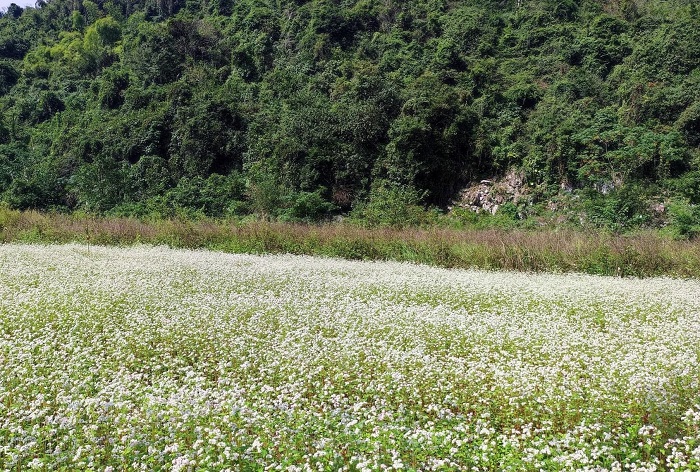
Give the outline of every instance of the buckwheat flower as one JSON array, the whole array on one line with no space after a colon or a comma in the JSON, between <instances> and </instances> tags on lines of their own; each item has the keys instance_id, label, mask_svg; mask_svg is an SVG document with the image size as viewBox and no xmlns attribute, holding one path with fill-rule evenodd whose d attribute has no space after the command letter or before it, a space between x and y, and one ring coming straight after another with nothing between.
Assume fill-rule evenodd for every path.
<instances>
[{"instance_id":1,"label":"buckwheat flower","mask_svg":"<svg viewBox=\"0 0 700 472\"><path fill-rule=\"evenodd\" d=\"M596 463L614 463L619 451L631 447L626 469L651 467L658 456L670 471L692 466L698 407L685 413L690 396L700 388L697 361L700 303L697 282L656 279L649 281L614 280L578 275L533 275L455 271L391 263L362 263L291 256L260 257L142 247L133 249L93 248L90 259L77 247L0 247L0 324L13 335L0 337L0 351L14 355L0 365L0 378L19 378L42 393L28 397L19 388L10 393L21 408L0 414L0 453L15 459L52 454L52 460L67 462L82 447L78 459L100 465L93 451L108 443L115 458L129 456L129 469L173 468L172 455L198 459L197 467L210 470L234 469L241 461L256 462L268 470L283 470L287 452L298 448L298 438L308 438L313 447L292 460L307 471L358 463L371 470L385 469L407 453L422 458L415 468L432 471L441 460L445 469L462 470L467 456L483 471L494 463L526 463L534 470L556 464L576 470L595 470ZM640 429L639 404L658 408L683 434L671 437L650 420ZM24 440L9 446L3 444L2 430ZM39 290L23 282L27 272L41 281ZM56 431L26 423L31 417L51 425ZM32 377L26 366L58 375ZM34 441L40 434L54 438L57 442ZM47 442L54 451L37 450ZM653 458L643 461L649 447Z\"/></svg>"},{"instance_id":2,"label":"buckwheat flower","mask_svg":"<svg viewBox=\"0 0 700 472\"><path fill-rule=\"evenodd\" d=\"M183 470L186 470L191 463L191 461L185 456L180 456L172 460L172 472L179 472Z\"/></svg>"},{"instance_id":3,"label":"buckwheat flower","mask_svg":"<svg viewBox=\"0 0 700 472\"><path fill-rule=\"evenodd\" d=\"M178 443L174 443L170 445L169 445L164 448L164 453L174 453L178 451L179 449L179 445Z\"/></svg>"}]
</instances>

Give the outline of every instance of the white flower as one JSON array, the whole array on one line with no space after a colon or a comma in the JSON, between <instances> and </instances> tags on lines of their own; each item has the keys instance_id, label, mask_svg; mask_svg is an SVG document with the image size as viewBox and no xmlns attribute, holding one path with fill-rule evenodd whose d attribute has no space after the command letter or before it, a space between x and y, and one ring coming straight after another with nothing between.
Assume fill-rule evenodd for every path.
<instances>
[{"instance_id":1,"label":"white flower","mask_svg":"<svg viewBox=\"0 0 700 472\"><path fill-rule=\"evenodd\" d=\"M74 460L74 468L98 468L98 453L111 449L109 461L130 470L235 470L240 463L257 463L270 470L327 470L334 464L356 464L357 470L406 469L401 457L419 457L418 470L464 470L467 461L482 471L499 464L526 463L528 469L592 470L606 462L612 470L681 470L695 467L700 458L696 434L700 425L700 405L688 409L700 387L697 347L700 343L700 281L663 279L633 280L571 275L454 271L407 264L354 262L295 256L251 256L145 247L117 248L55 246L0 245L0 379L0 423L0 457L13 467L57 469ZM659 411L667 424L655 424ZM630 449L629 461L618 451Z\"/></svg>"}]
</instances>

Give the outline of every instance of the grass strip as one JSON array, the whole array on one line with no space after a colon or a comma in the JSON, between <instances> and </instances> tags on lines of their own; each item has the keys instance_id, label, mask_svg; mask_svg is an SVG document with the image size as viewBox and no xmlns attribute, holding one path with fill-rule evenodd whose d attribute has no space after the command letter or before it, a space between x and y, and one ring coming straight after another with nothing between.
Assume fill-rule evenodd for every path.
<instances>
[{"instance_id":1,"label":"grass strip","mask_svg":"<svg viewBox=\"0 0 700 472\"><path fill-rule=\"evenodd\" d=\"M142 244L165 245L175 248L204 248L236 253L262 254L286 253L328 256L359 260L388 260L405 261L451 268L473 268L544 272L577 272L601 275L648 277L653 276L700 277L700 245L695 242L675 240L653 231L624 235L601 232L587 232L564 229L550 229L532 230L416 228L393 229L389 228L369 229L346 223L334 223L315 225L258 221L187 220L169 219L148 221L126 218L101 217L82 214L59 214L0 209L0 242L66 243L77 242L100 245L123 245Z\"/></svg>"}]
</instances>

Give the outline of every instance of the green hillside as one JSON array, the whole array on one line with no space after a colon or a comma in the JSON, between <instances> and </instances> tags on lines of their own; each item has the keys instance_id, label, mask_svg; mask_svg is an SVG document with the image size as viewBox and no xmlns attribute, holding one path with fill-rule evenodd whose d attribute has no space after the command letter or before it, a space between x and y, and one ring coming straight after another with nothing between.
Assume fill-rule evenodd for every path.
<instances>
[{"instance_id":1,"label":"green hillside","mask_svg":"<svg viewBox=\"0 0 700 472\"><path fill-rule=\"evenodd\" d=\"M201 213L216 217L254 214L286 220L316 220L350 212L362 216L395 203L448 209L464 187L515 172L523 178L519 197L501 203L500 210L520 219L559 214L572 221L618 229L675 224L680 234L692 234L700 228L700 66L700 9L694 0L311 0L39 0L34 8L10 7L0 19L0 200L17 209L80 210L131 216Z\"/></svg>"}]
</instances>

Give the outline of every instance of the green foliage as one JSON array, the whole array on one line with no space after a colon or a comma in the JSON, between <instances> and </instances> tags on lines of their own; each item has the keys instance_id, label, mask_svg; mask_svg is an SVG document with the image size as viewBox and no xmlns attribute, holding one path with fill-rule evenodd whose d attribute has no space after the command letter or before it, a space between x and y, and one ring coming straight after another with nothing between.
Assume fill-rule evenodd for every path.
<instances>
[{"instance_id":1,"label":"green foliage","mask_svg":"<svg viewBox=\"0 0 700 472\"><path fill-rule=\"evenodd\" d=\"M72 25L72 29L76 31L83 31L83 30L85 26L85 19L83 15L81 14L79 10L74 10L71 17Z\"/></svg>"},{"instance_id":2,"label":"green foliage","mask_svg":"<svg viewBox=\"0 0 700 472\"><path fill-rule=\"evenodd\" d=\"M467 229L471 230L480 229L492 229L511 230L517 228L524 227L525 225L521 218L522 213L516 204L511 202L507 202L498 208L495 214L483 212L476 212L467 208L455 208L446 216L440 218L436 221L439 225L454 229Z\"/></svg>"},{"instance_id":3,"label":"green foliage","mask_svg":"<svg viewBox=\"0 0 700 472\"><path fill-rule=\"evenodd\" d=\"M10 61L1 60L0 63L0 96L5 94L12 89L12 88L17 82L19 78L19 73Z\"/></svg>"},{"instance_id":4,"label":"green foliage","mask_svg":"<svg viewBox=\"0 0 700 472\"><path fill-rule=\"evenodd\" d=\"M0 166L0 193L12 206L171 214L181 210L207 214L252 213L264 218L314 221L349 212L368 215L370 225L417 224L431 214L416 215L426 205L445 209L464 186L517 169L526 173L528 183L539 189L534 204L557 198L561 188L574 190L590 224L621 229L664 223L631 204L634 198L698 202L689 183L700 170L700 49L697 7L686 2L634 1L595 2L542 0L517 2L420 0L411 2L368 0L355 1L161 0L128 1L52 0L27 9L13 7L0 20L0 143L8 157ZM381 214L380 202L399 202L406 198L407 221ZM213 189L229 188L219 178L243 182L229 199ZM505 206L492 220L511 225Z\"/></svg>"},{"instance_id":5,"label":"green foliage","mask_svg":"<svg viewBox=\"0 0 700 472\"><path fill-rule=\"evenodd\" d=\"M681 177L666 182L669 188L683 199L688 201L692 204L700 204L700 171L685 172Z\"/></svg>"},{"instance_id":6,"label":"green foliage","mask_svg":"<svg viewBox=\"0 0 700 472\"><path fill-rule=\"evenodd\" d=\"M284 190L274 176L257 167L249 171L249 179L247 191L247 195L250 202L250 206L252 211L259 216L266 219L276 216L278 209L281 208L284 194Z\"/></svg>"},{"instance_id":7,"label":"green foliage","mask_svg":"<svg viewBox=\"0 0 700 472\"><path fill-rule=\"evenodd\" d=\"M411 226L417 226L424 222L426 214L420 204L422 195L414 188L390 184L382 182L371 191L367 202L359 204L352 212L351 216L363 224L372 227L392 227L401 228Z\"/></svg>"},{"instance_id":8,"label":"green foliage","mask_svg":"<svg viewBox=\"0 0 700 472\"><path fill-rule=\"evenodd\" d=\"M103 108L113 109L118 108L124 103L124 94L129 84L129 77L126 71L118 69L107 69L103 74L100 83L100 87L98 97L98 101Z\"/></svg>"},{"instance_id":9,"label":"green foliage","mask_svg":"<svg viewBox=\"0 0 700 472\"><path fill-rule=\"evenodd\" d=\"M687 238L694 238L700 235L700 206L696 204L692 204L685 201L676 201L669 205L668 210L670 217L670 225L667 229L674 237L682 239Z\"/></svg>"},{"instance_id":10,"label":"green foliage","mask_svg":"<svg viewBox=\"0 0 700 472\"><path fill-rule=\"evenodd\" d=\"M602 227L617 232L643 227L651 221L651 197L653 189L636 184L631 184L616 188L612 188L604 195L594 190L588 190L583 193L582 206L588 223L598 227Z\"/></svg>"},{"instance_id":11,"label":"green foliage","mask_svg":"<svg viewBox=\"0 0 700 472\"><path fill-rule=\"evenodd\" d=\"M319 189L313 192L298 192L287 197L286 205L287 207L280 216L281 221L291 221L314 222L320 221L335 209L335 205L328 201L323 197L324 189Z\"/></svg>"},{"instance_id":12,"label":"green foliage","mask_svg":"<svg viewBox=\"0 0 700 472\"><path fill-rule=\"evenodd\" d=\"M92 162L84 164L71 178L70 187L79 207L98 212L109 210L124 200L127 189L127 182L128 168L124 162L119 162L107 156L101 155Z\"/></svg>"},{"instance_id":13,"label":"green foliage","mask_svg":"<svg viewBox=\"0 0 700 472\"><path fill-rule=\"evenodd\" d=\"M199 210L204 214L216 216L224 216L231 210L236 208L236 203L242 200L245 188L245 182L239 174L233 173L227 176L212 174L205 179L201 177L183 178L178 182L177 186L166 193L166 198L174 208Z\"/></svg>"}]
</instances>

